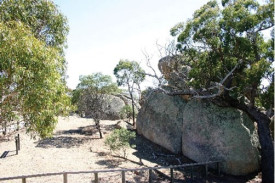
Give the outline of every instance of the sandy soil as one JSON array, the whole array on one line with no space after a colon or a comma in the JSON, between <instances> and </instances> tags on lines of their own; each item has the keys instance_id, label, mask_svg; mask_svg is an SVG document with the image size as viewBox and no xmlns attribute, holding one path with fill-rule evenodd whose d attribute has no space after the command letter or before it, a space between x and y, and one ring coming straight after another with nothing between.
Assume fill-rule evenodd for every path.
<instances>
[{"instance_id":1,"label":"sandy soil","mask_svg":"<svg viewBox=\"0 0 275 183\"><path fill-rule=\"evenodd\" d=\"M158 146L139 136L131 143L135 146L127 150L128 153L127 160L115 154L111 154L107 147L104 144L104 139L99 139L99 135L96 129L93 120L89 119L81 118L77 116L72 116L64 118L60 118L52 138L44 139L33 139L23 130L19 131L21 143L21 149L18 155L15 154L15 147L14 138L15 134L7 138L0 137L0 156L5 151L9 151L8 156L0 159L0 177L7 177L45 173L75 171L86 171L102 169L123 168L136 168L149 166L170 165L190 162L192 161L182 156L174 155ZM126 178L127 182L148 182L148 172L126 172ZM209 178L211 182L248 182L248 178L232 177L224 176L218 178L210 173ZM68 175L68 181L73 183L78 182L93 182L94 176L89 174L83 174L79 175ZM99 174L100 182L121 182L121 177L120 173L106 173ZM63 182L63 176L50 176L52 177L30 178L26 182L41 182L45 183L56 182ZM101 127L105 138L115 127L116 121L101 121ZM162 176L154 174L154 182L170 182ZM188 180L188 175L186 174L184 179L182 173L176 171L175 178ZM194 182L201 182L203 179L199 172ZM21 182L21 180L5 181L8 182ZM163 171L168 175L169 172Z\"/></svg>"},{"instance_id":2,"label":"sandy soil","mask_svg":"<svg viewBox=\"0 0 275 183\"><path fill-rule=\"evenodd\" d=\"M133 154L137 151L133 148L128 149L128 158L132 161L128 161L122 158L114 157L108 149L104 144L104 139L99 139L99 134L95 128L93 120L90 119L80 118L76 116L72 116L64 118L60 118L55 130L52 138L42 140L40 139L32 139L23 129L19 133L20 135L21 149L16 156L14 138L15 134L10 136L9 139L2 139L0 145L0 151L1 155L5 151L9 151L8 157L0 159L0 177L5 177L55 172L74 171L85 171L102 169L121 168L133 168L142 167L137 163L141 160ZM83 175L69 175L69 182L90 182L94 175L81 174ZM108 121L101 121L101 126L105 138L115 127L116 121ZM62 176L55 176L51 177L35 178L28 179L28 182L62 182ZM105 173L104 175L99 175L99 177L104 177L104 182L118 182L121 180L119 172L110 174ZM147 162L148 165L155 166L155 163ZM6 182L20 182L20 180L8 181ZM142 182L142 176L138 179ZM128 173L128 177L133 175Z\"/></svg>"}]
</instances>

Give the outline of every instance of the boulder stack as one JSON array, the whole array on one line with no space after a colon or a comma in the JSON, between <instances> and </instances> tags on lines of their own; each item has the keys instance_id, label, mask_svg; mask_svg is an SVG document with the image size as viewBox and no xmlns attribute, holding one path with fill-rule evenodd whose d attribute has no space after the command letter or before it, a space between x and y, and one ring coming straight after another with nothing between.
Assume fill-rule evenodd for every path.
<instances>
[{"instance_id":1,"label":"boulder stack","mask_svg":"<svg viewBox=\"0 0 275 183\"><path fill-rule=\"evenodd\" d=\"M183 97L177 96L169 96L158 92L148 91L145 101L137 117L137 132L152 141L164 147L174 153L181 153L191 159L198 162L213 161L217 160L222 162L222 171L228 174L235 175L245 175L259 170L259 147L258 138L254 124L247 115L243 112L234 108L226 107L220 107L208 101L191 100L187 101Z\"/></svg>"}]
</instances>

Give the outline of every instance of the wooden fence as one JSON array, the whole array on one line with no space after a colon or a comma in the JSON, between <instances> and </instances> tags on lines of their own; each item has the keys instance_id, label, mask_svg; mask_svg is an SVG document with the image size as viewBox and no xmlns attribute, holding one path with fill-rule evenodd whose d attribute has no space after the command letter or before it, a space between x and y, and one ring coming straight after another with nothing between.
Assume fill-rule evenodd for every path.
<instances>
[{"instance_id":1,"label":"wooden fence","mask_svg":"<svg viewBox=\"0 0 275 183\"><path fill-rule=\"evenodd\" d=\"M126 181L125 172L130 171L149 171L149 183L153 183L152 176L152 170L165 169L170 169L170 181L173 183L174 181L174 174L173 176L174 169L182 168L187 167L192 167L192 170L194 166L203 166L205 169L205 179L207 179L208 171L208 166L211 164L216 164L216 169L219 176L220 174L220 162L216 161L210 161L208 162L194 163L179 165L173 166L169 166L163 167L165 166L157 167L146 167L142 168L126 169L111 169L101 170L87 171L69 172L49 173L42 174L28 175L21 176L9 177L0 178L0 181L10 180L21 179L22 183L26 183L29 178L41 177L50 176L55 176L59 175L63 176L63 183L68 183L68 175L71 174L94 174L94 181L95 183L99 183L99 173L122 172L121 173L121 181L122 183L126 183ZM194 173L192 171L191 175Z\"/></svg>"}]
</instances>

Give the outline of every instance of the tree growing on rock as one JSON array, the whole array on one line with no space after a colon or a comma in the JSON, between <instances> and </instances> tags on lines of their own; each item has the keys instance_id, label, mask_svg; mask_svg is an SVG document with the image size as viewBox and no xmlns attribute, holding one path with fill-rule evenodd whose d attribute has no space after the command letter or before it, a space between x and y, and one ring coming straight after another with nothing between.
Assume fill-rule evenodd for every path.
<instances>
[{"instance_id":1,"label":"tree growing on rock","mask_svg":"<svg viewBox=\"0 0 275 183\"><path fill-rule=\"evenodd\" d=\"M144 70L140 67L138 63L134 61L124 60L120 60L119 62L114 69L114 75L116 76L118 85L121 86L126 86L131 99L132 106L132 110L133 126L135 126L135 109L134 92L136 91L140 92L140 85L143 80L144 82L145 77Z\"/></svg>"},{"instance_id":2,"label":"tree growing on rock","mask_svg":"<svg viewBox=\"0 0 275 183\"><path fill-rule=\"evenodd\" d=\"M263 182L274 182L274 167L273 163L274 155L274 148L271 137L269 128L270 120L270 114L273 114L274 102L273 98L274 94L274 82L272 64L274 60L274 38L273 31L270 39L264 38L263 32L274 28L274 1L271 0L264 4L260 4L253 0L222 0L222 7L215 1L210 1L194 13L193 17L186 22L180 23L171 29L171 34L177 38L178 55L168 56L162 59L159 64L159 69L167 71L165 77L172 87L170 87L168 91L166 87L157 89L169 95L188 95L194 98L201 99L209 99L224 106L231 106L239 109L247 113L252 120L257 122L258 133L261 146L261 155L262 177ZM263 110L272 112L262 113ZM169 82L173 78L173 83Z\"/></svg>"},{"instance_id":3,"label":"tree growing on rock","mask_svg":"<svg viewBox=\"0 0 275 183\"><path fill-rule=\"evenodd\" d=\"M28 130L36 133L42 137L50 136L57 121L57 116L62 113L68 111L70 102L66 92L66 88L64 79L64 75L66 68L63 50L65 47L66 38L68 31L67 19L62 15L51 1L41 0L37 1L25 0L2 0L0 3L0 94L0 124L6 124L17 115L23 118L26 124Z\"/></svg>"},{"instance_id":4,"label":"tree growing on rock","mask_svg":"<svg viewBox=\"0 0 275 183\"><path fill-rule=\"evenodd\" d=\"M73 92L73 96L72 100L77 104L78 110L81 114L82 113L84 112L85 116L89 116L93 118L101 138L103 137L102 134L100 126L100 121L104 118L106 114L104 110L106 107L105 105L109 102L106 102L107 98L107 94L113 94L119 92L119 90L116 84L117 83L113 83L111 77L107 75L103 75L102 73L94 73L94 74L86 76L80 76L80 82L77 87Z\"/></svg>"}]
</instances>

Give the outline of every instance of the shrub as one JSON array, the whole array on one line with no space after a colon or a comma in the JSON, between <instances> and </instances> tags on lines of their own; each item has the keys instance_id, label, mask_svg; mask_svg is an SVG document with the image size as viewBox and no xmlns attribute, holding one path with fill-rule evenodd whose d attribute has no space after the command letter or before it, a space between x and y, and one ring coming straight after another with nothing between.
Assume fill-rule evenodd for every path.
<instances>
[{"instance_id":1,"label":"shrub","mask_svg":"<svg viewBox=\"0 0 275 183\"><path fill-rule=\"evenodd\" d=\"M121 109L120 114L120 118L122 119L126 119L124 118L130 119L132 114L132 107L130 105L126 105Z\"/></svg>"},{"instance_id":2,"label":"shrub","mask_svg":"<svg viewBox=\"0 0 275 183\"><path fill-rule=\"evenodd\" d=\"M105 143L108 147L109 145L110 150L114 152L117 151L122 150L123 152L123 157L126 158L126 151L129 146L130 148L130 143L129 145L130 140L135 138L135 132L128 131L127 129L122 128L120 129L116 129L106 138Z\"/></svg>"}]
</instances>

